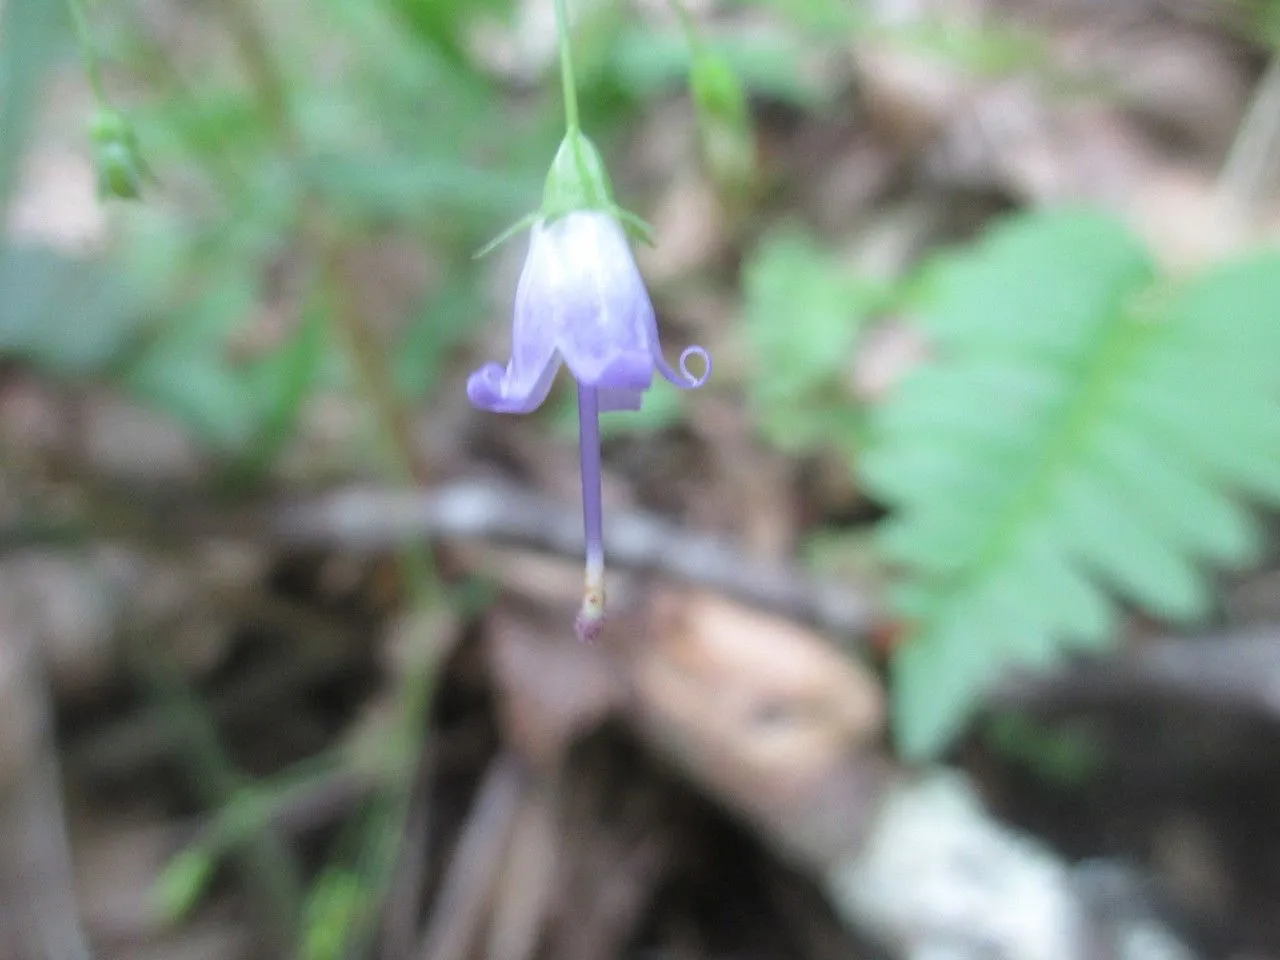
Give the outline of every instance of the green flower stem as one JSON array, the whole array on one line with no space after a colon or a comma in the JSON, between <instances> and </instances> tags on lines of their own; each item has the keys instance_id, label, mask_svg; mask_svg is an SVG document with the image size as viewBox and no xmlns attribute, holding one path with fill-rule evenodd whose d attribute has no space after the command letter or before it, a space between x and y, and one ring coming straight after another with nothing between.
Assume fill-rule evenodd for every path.
<instances>
[{"instance_id":1,"label":"green flower stem","mask_svg":"<svg viewBox=\"0 0 1280 960\"><path fill-rule=\"evenodd\" d=\"M288 82L272 53L272 44L252 5L243 0L224 0L213 7L220 12L227 30L255 89L270 129L280 140L288 156L292 159L299 153L300 143L292 112Z\"/></svg>"},{"instance_id":2,"label":"green flower stem","mask_svg":"<svg viewBox=\"0 0 1280 960\"><path fill-rule=\"evenodd\" d=\"M570 28L565 0L556 0L555 4L561 78L563 93L566 129L569 134L577 133L580 128L574 71L572 62Z\"/></svg>"}]
</instances>

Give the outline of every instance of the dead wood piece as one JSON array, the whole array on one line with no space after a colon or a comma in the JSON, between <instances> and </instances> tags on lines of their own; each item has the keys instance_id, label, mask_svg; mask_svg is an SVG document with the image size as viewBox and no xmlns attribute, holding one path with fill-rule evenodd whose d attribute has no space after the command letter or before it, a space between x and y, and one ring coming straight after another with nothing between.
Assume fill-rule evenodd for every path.
<instances>
[{"instance_id":1,"label":"dead wood piece","mask_svg":"<svg viewBox=\"0 0 1280 960\"><path fill-rule=\"evenodd\" d=\"M1195 954L1146 910L1128 889L1112 899L1105 912L1093 908L1076 881L1073 870L1046 846L995 821L980 803L971 785L959 774L939 773L918 779L903 777L886 792L864 848L825 871L826 885L834 904L847 918L879 939L901 957L975 960L1195 960Z\"/></svg>"},{"instance_id":2,"label":"dead wood piece","mask_svg":"<svg viewBox=\"0 0 1280 960\"><path fill-rule=\"evenodd\" d=\"M1042 714L1075 709L1095 709L1109 705L1155 698L1202 705L1206 708L1248 710L1280 724L1280 624L1269 624L1212 636L1170 637L1136 643L1121 655L1079 663L1045 675L1015 675L1000 685L987 703L993 708L1010 708Z\"/></svg>"},{"instance_id":3,"label":"dead wood piece","mask_svg":"<svg viewBox=\"0 0 1280 960\"><path fill-rule=\"evenodd\" d=\"M786 623L738 609L722 600L675 594L660 598L650 631L627 650L634 700L627 715L649 744L694 782L746 818L781 854L824 883L831 901L852 929L874 937L899 957L963 960L1187 960L1196 956L1133 896L1103 915L1088 902L1070 866L1047 847L992 818L962 774L942 773L917 779L894 767L881 751L878 736L884 715L879 687L845 661L836 661L821 639Z\"/></svg>"},{"instance_id":4,"label":"dead wood piece","mask_svg":"<svg viewBox=\"0 0 1280 960\"><path fill-rule=\"evenodd\" d=\"M603 647L582 646L567 630L553 631L540 630L515 616L500 612L491 618L488 634L489 656L496 689L497 707L504 740L543 775L554 776L560 771L573 741L599 726L624 700L624 689Z\"/></svg>"},{"instance_id":5,"label":"dead wood piece","mask_svg":"<svg viewBox=\"0 0 1280 960\"><path fill-rule=\"evenodd\" d=\"M527 789L526 775L519 760L509 755L502 755L493 761L480 786L473 808L453 853L444 880L416 952L422 960L463 960L470 955L494 891L505 850Z\"/></svg>"},{"instance_id":6,"label":"dead wood piece","mask_svg":"<svg viewBox=\"0 0 1280 960\"><path fill-rule=\"evenodd\" d=\"M482 479L469 479L420 491L358 486L308 498L270 499L244 505L210 509L208 492L195 489L146 495L135 488L92 491L78 512L35 515L0 527L0 555L33 545L54 543L78 537L112 536L165 544L189 544L194 540L237 539L292 549L326 548L383 551L425 539L478 540L523 546L566 556L581 557L583 547L580 510L573 502L556 500L508 483ZM876 618L877 603L864 586L815 579L788 565L763 562L746 556L739 546L712 536L691 532L638 509L612 512L609 521L610 564L619 568L664 575L678 581L705 587L855 639L865 633Z\"/></svg>"},{"instance_id":7,"label":"dead wood piece","mask_svg":"<svg viewBox=\"0 0 1280 960\"><path fill-rule=\"evenodd\" d=\"M499 882L485 956L490 960L530 960L536 953L558 885L558 841L553 814L554 792L545 784L529 792L514 828L508 857Z\"/></svg>"},{"instance_id":8,"label":"dead wood piece","mask_svg":"<svg viewBox=\"0 0 1280 960\"><path fill-rule=\"evenodd\" d=\"M295 546L314 546L338 543L357 548L382 549L426 535L449 539L483 539L534 547L556 553L578 556L582 549L581 516L575 504L557 502L527 490L497 482L471 481L420 493L365 489L340 492L311 502L284 504L264 511L259 529L276 541ZM609 526L610 563L624 568L664 574L680 581L712 588L800 619L814 620L833 630L854 635L864 632L871 623L873 604L856 586L823 582L795 575L797 571L748 559L733 545L705 535L693 534L639 510L611 514Z\"/></svg>"},{"instance_id":9,"label":"dead wood piece","mask_svg":"<svg viewBox=\"0 0 1280 960\"><path fill-rule=\"evenodd\" d=\"M602 730L578 743L558 782L554 819L561 839L560 865L548 935L549 955L564 960L587 960L624 955L626 944L634 942L661 888L682 861L677 852L697 841L696 813L690 809L689 796L642 756L636 743L615 728Z\"/></svg>"},{"instance_id":10,"label":"dead wood piece","mask_svg":"<svg viewBox=\"0 0 1280 960\"><path fill-rule=\"evenodd\" d=\"M15 613L0 607L0 905L0 955L15 960L87 960L90 956L81 928L74 890L74 880L65 824L59 770L51 731L52 717L46 681L37 659L35 639L24 631Z\"/></svg>"},{"instance_id":11,"label":"dead wood piece","mask_svg":"<svg viewBox=\"0 0 1280 960\"><path fill-rule=\"evenodd\" d=\"M743 813L782 849L808 863L825 863L856 848L864 826L870 819L886 768L878 747L884 726L885 708L882 687L866 670L830 647L822 637L797 625L706 595L670 592L657 599L649 637L640 638L627 652L633 697L628 709L632 722L664 755L729 806Z\"/></svg>"}]
</instances>

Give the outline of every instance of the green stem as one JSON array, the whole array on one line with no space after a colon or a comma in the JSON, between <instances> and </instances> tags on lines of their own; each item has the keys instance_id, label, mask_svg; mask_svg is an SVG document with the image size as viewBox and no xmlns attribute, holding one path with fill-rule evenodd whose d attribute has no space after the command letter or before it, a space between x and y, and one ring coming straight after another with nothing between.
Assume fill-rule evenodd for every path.
<instances>
[{"instance_id":1,"label":"green stem","mask_svg":"<svg viewBox=\"0 0 1280 960\"><path fill-rule=\"evenodd\" d=\"M252 5L244 0L225 0L214 7L219 11L253 85L267 123L272 133L279 141L288 158L294 158L299 151L299 139L291 109L288 82L272 53L272 44Z\"/></svg>"},{"instance_id":2,"label":"green stem","mask_svg":"<svg viewBox=\"0 0 1280 960\"><path fill-rule=\"evenodd\" d=\"M566 126L568 134L577 133L580 129L575 80L571 52L570 28L565 0L556 0L555 4L558 40Z\"/></svg>"},{"instance_id":3,"label":"green stem","mask_svg":"<svg viewBox=\"0 0 1280 960\"><path fill-rule=\"evenodd\" d=\"M221 735L184 676L159 645L147 643L141 635L128 636L126 654L135 673L183 744L182 756L190 784L206 807L226 809L252 787L246 775L237 767L224 746ZM258 820L237 845L237 853L253 902L257 905L271 937L274 956L291 957L290 946L302 902L300 869L292 849L272 826Z\"/></svg>"},{"instance_id":4,"label":"green stem","mask_svg":"<svg viewBox=\"0 0 1280 960\"><path fill-rule=\"evenodd\" d=\"M393 747L397 764L388 787L374 801L357 870L369 887L371 901L380 908L366 913L344 933L343 957L360 958L370 954L381 912L391 889L398 858L399 842L408 824L414 787L417 782L423 742L436 687L437 669L434 638L420 636L414 662L405 664L396 700L399 714ZM335 307L335 316L362 391L373 409L388 472L406 488L419 484L411 439L390 386L389 362L380 351L347 293L351 285L342 262L341 247L331 225L314 216L305 227L316 245ZM411 609L422 619L415 630L427 630L426 612L441 609L446 602L429 543L416 542L405 545L398 554Z\"/></svg>"},{"instance_id":5,"label":"green stem","mask_svg":"<svg viewBox=\"0 0 1280 960\"><path fill-rule=\"evenodd\" d=\"M81 50L91 88L98 105L102 106L106 102L105 89L102 79L100 63L90 27L87 14L82 0L68 0L68 5L78 43Z\"/></svg>"},{"instance_id":6,"label":"green stem","mask_svg":"<svg viewBox=\"0 0 1280 960\"><path fill-rule=\"evenodd\" d=\"M1276 51L1256 89L1231 147L1217 183L1219 194L1241 211L1253 211L1264 199L1269 187L1273 186L1275 153L1280 141L1280 51Z\"/></svg>"},{"instance_id":7,"label":"green stem","mask_svg":"<svg viewBox=\"0 0 1280 960\"><path fill-rule=\"evenodd\" d=\"M690 48L698 52L702 47L702 40L693 17L681 0L669 0L669 5L675 14L680 23Z\"/></svg>"}]
</instances>

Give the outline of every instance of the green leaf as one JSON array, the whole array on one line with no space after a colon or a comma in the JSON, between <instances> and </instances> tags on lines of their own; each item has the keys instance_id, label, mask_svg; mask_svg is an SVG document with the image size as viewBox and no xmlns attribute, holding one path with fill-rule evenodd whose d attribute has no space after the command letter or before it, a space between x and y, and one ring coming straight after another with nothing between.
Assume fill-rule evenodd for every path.
<instances>
[{"instance_id":1,"label":"green leaf","mask_svg":"<svg viewBox=\"0 0 1280 960\"><path fill-rule=\"evenodd\" d=\"M301 940L301 956L306 960L338 960L344 953L351 928L369 908L370 893L359 875L345 869L329 868L319 878L312 889L305 907L304 924Z\"/></svg>"},{"instance_id":2,"label":"green leaf","mask_svg":"<svg viewBox=\"0 0 1280 960\"><path fill-rule=\"evenodd\" d=\"M807 451L844 439L847 443L860 430L860 419L846 385L855 347L864 325L888 299L884 285L854 277L806 234L789 229L766 238L744 268L746 334L754 362L749 381L749 398L762 431L771 442L788 451Z\"/></svg>"},{"instance_id":3,"label":"green leaf","mask_svg":"<svg viewBox=\"0 0 1280 960\"><path fill-rule=\"evenodd\" d=\"M993 355L1012 358L1011 377L1032 378L1068 374L1069 364L1082 362L1099 334L1108 324L1123 299L1137 295L1153 277L1149 258L1139 242L1114 222L1085 212L1064 212L1031 222L1014 222L993 230L974 257L972 251L942 257L927 273L926 290L927 305L920 318L940 350L973 351L975 360L991 361ZM1020 363L1027 357L1057 359L1060 363L1035 367Z\"/></svg>"},{"instance_id":4,"label":"green leaf","mask_svg":"<svg viewBox=\"0 0 1280 960\"><path fill-rule=\"evenodd\" d=\"M0 356L15 356L58 375L84 375L101 372L121 358L143 331L139 305L129 285L104 265L73 259L46 248L29 247L0 250Z\"/></svg>"},{"instance_id":5,"label":"green leaf","mask_svg":"<svg viewBox=\"0 0 1280 960\"><path fill-rule=\"evenodd\" d=\"M1046 665L1072 646L1099 650L1115 637L1116 595L1162 618L1180 623L1204 614L1211 596L1208 564L1238 566L1257 556L1261 537L1245 496L1280 502L1280 343L1274 305L1280 301L1280 256L1253 257L1178 287L1157 282L1143 247L1119 222L1085 211L1063 211L1013 218L970 249L946 255L929 265L919 289L918 313L934 344L936 357L911 374L870 418L869 447L861 463L864 482L893 512L877 532L881 550L901 568L905 580L894 594L910 631L894 663L897 738L904 753L915 758L934 755L957 736L985 690L1009 664Z\"/></svg>"},{"instance_id":6,"label":"green leaf","mask_svg":"<svg viewBox=\"0 0 1280 960\"><path fill-rule=\"evenodd\" d=\"M417 216L425 206L447 213L510 219L536 207L543 185L542 177L501 169L487 169L460 156L427 156L401 157L385 153L377 155L319 153L304 159L303 176L340 209L374 219Z\"/></svg>"},{"instance_id":7,"label":"green leaf","mask_svg":"<svg viewBox=\"0 0 1280 960\"><path fill-rule=\"evenodd\" d=\"M450 270L454 278L427 296L406 329L392 356L391 362L399 392L406 400L420 400L427 396L442 372L449 355L475 328L478 318L484 315L485 305L480 283L480 274L469 264L465 266L454 265Z\"/></svg>"},{"instance_id":8,"label":"green leaf","mask_svg":"<svg viewBox=\"0 0 1280 960\"><path fill-rule=\"evenodd\" d=\"M15 186L28 134L33 124L46 73L54 64L67 34L66 9L65 4L51 0L6 0L0 7L0 223L4 223L8 202Z\"/></svg>"},{"instance_id":9,"label":"green leaf","mask_svg":"<svg viewBox=\"0 0 1280 960\"><path fill-rule=\"evenodd\" d=\"M1175 543L1163 541L1130 504L1114 494L1103 478L1091 471L1086 463L1079 469L1059 479L1053 498L1059 542L1071 554L1135 602L1167 619L1189 619L1207 603L1206 589L1189 563L1177 551Z\"/></svg>"},{"instance_id":10,"label":"green leaf","mask_svg":"<svg viewBox=\"0 0 1280 960\"><path fill-rule=\"evenodd\" d=\"M256 421L256 406L238 373L200 344L160 342L134 363L127 372L126 382L137 396L182 420L208 445L224 450L240 450L252 438Z\"/></svg>"},{"instance_id":11,"label":"green leaf","mask_svg":"<svg viewBox=\"0 0 1280 960\"><path fill-rule=\"evenodd\" d=\"M290 340L277 351L254 365L248 376L248 389L259 405L256 415L257 435L250 458L249 470L256 472L267 468L276 454L291 436L303 405L310 394L327 353L328 317L325 304L314 296L305 309L298 329Z\"/></svg>"},{"instance_id":12,"label":"green leaf","mask_svg":"<svg viewBox=\"0 0 1280 960\"><path fill-rule=\"evenodd\" d=\"M207 888L217 865L213 856L201 847L192 847L181 852L165 867L153 886L152 897L161 916L167 923L176 924L185 918L197 904Z\"/></svg>"},{"instance_id":13,"label":"green leaf","mask_svg":"<svg viewBox=\"0 0 1280 960\"><path fill-rule=\"evenodd\" d=\"M1087 727L1044 728L1015 713L1003 713L992 716L984 727L985 738L991 747L1009 759L1025 763L1042 779L1066 787L1081 785L1098 774L1106 757L1097 733Z\"/></svg>"},{"instance_id":14,"label":"green leaf","mask_svg":"<svg viewBox=\"0 0 1280 960\"><path fill-rule=\"evenodd\" d=\"M601 63L613 81L636 98L653 98L683 82L690 70L690 55L687 41L682 35L642 28L620 29ZM801 48L766 39L753 39L749 41L717 41L713 50L716 57L734 76L744 90L801 108L813 109L820 106L823 94L802 71ZM726 98L722 91L714 96L723 103ZM698 86L706 92L706 79ZM723 82L713 81L723 89ZM736 94L729 94L729 99L736 99Z\"/></svg>"},{"instance_id":15,"label":"green leaf","mask_svg":"<svg viewBox=\"0 0 1280 960\"><path fill-rule=\"evenodd\" d=\"M955 735L956 717L966 716L975 709L984 680L999 663L996 648L982 631L984 622L994 622L993 618L982 616L981 610L955 610L930 633L913 637L895 657L891 700L899 748L906 757L926 756Z\"/></svg>"}]
</instances>

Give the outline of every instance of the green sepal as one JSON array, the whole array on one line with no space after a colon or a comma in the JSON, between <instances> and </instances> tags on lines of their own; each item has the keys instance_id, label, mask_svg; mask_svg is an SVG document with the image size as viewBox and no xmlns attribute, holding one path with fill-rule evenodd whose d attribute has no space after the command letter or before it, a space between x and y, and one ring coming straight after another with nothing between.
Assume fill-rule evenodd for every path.
<instances>
[{"instance_id":1,"label":"green sepal","mask_svg":"<svg viewBox=\"0 0 1280 960\"><path fill-rule=\"evenodd\" d=\"M577 130L570 130L562 141L547 176L540 217L547 220L554 220L574 211L586 209L611 210L615 208L610 181L601 155L590 139Z\"/></svg>"},{"instance_id":2,"label":"green sepal","mask_svg":"<svg viewBox=\"0 0 1280 960\"><path fill-rule=\"evenodd\" d=\"M480 259L491 253L519 233L533 226L541 217L541 213L529 213L507 227L472 255L472 259Z\"/></svg>"},{"instance_id":3,"label":"green sepal","mask_svg":"<svg viewBox=\"0 0 1280 960\"><path fill-rule=\"evenodd\" d=\"M577 210L600 210L615 217L633 238L649 245L654 244L652 227L637 215L617 205L613 199L611 184L601 155L590 139L579 131L571 130L562 141L547 175L542 206L538 212L528 214L512 224L472 255L477 259L485 256L520 232L541 221L551 222Z\"/></svg>"},{"instance_id":4,"label":"green sepal","mask_svg":"<svg viewBox=\"0 0 1280 960\"><path fill-rule=\"evenodd\" d=\"M627 232L632 238L650 246L655 246L654 231L651 225L637 215L621 207L614 205L609 208L609 212L622 223Z\"/></svg>"}]
</instances>

